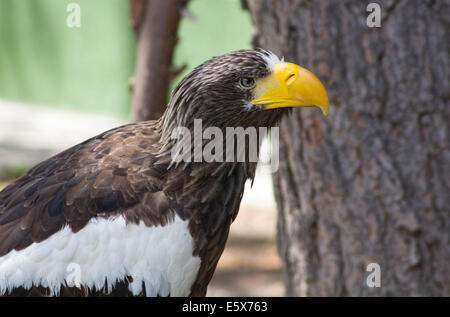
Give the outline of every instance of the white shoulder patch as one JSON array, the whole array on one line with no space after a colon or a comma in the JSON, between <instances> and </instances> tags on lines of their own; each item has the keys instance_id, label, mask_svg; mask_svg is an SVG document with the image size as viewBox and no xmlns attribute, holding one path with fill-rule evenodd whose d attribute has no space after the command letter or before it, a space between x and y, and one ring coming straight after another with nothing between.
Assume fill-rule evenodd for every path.
<instances>
[{"instance_id":1,"label":"white shoulder patch","mask_svg":"<svg viewBox=\"0 0 450 317\"><path fill-rule=\"evenodd\" d=\"M143 224L126 224L125 219L120 216L109 219L96 219L91 221L81 230L74 234L68 226L42 242L33 244L20 251L12 251L0 258L0 295L21 286L27 289L39 285L49 288L52 295L58 295L61 286L70 283L80 284L90 289L94 288L103 289L106 280L109 288L117 281L129 276L133 277L133 282L129 284L130 291L137 296L141 291L144 282L147 296L188 296L200 266L200 257L192 257L193 249L193 240L189 232L188 223L175 216L175 220L165 226L148 227Z\"/></svg>"}]
</instances>

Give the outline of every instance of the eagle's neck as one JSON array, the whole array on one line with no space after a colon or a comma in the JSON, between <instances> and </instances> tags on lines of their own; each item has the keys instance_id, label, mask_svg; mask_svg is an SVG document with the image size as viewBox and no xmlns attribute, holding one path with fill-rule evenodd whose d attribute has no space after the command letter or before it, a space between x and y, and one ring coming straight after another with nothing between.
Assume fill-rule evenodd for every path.
<instances>
[{"instance_id":1,"label":"eagle's neck","mask_svg":"<svg viewBox=\"0 0 450 317\"><path fill-rule=\"evenodd\" d=\"M189 230L194 242L193 256L200 256L201 264L197 276L191 288L191 296L205 296L208 284L226 244L231 223L236 218L243 195L246 180L255 176L256 163L225 163L192 163L174 168L169 174L166 193L171 207L182 219L189 221Z\"/></svg>"}]
</instances>

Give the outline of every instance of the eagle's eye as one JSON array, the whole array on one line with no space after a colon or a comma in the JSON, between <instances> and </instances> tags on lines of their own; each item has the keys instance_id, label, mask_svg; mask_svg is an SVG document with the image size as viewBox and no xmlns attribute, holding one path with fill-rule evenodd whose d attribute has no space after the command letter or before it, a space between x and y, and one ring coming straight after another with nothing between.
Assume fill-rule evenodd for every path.
<instances>
[{"instance_id":1,"label":"eagle's eye","mask_svg":"<svg viewBox=\"0 0 450 317\"><path fill-rule=\"evenodd\" d=\"M256 83L254 79L255 78L247 77L242 77L241 79L240 77L239 84L240 86L245 89L251 89L255 87Z\"/></svg>"}]
</instances>

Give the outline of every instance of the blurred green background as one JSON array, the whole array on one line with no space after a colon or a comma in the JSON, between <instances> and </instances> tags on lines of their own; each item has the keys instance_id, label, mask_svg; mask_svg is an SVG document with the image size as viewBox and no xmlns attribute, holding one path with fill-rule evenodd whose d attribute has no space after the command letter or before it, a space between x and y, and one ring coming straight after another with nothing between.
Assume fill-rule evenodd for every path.
<instances>
[{"instance_id":1,"label":"blurred green background","mask_svg":"<svg viewBox=\"0 0 450 317\"><path fill-rule=\"evenodd\" d=\"M40 105L106 114L124 118L129 116L131 97L128 85L129 78L133 76L135 64L135 38L130 22L128 0L0 0L0 99L20 101ZM242 9L239 0L190 0L188 7L194 18L183 18L179 28L179 41L175 51L174 62L177 66L187 64L187 69L176 79L175 83L192 68L214 55L219 55L228 51L250 47L250 40L252 27L249 12ZM65 24L69 12L66 12L67 5L73 1L81 6L81 28L70 28Z\"/></svg>"}]
</instances>

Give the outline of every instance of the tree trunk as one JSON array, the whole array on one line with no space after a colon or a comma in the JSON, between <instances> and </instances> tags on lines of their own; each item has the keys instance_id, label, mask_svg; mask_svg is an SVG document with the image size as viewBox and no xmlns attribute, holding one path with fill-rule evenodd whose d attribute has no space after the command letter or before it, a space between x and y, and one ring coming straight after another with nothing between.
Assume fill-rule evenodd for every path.
<instances>
[{"instance_id":1,"label":"tree trunk","mask_svg":"<svg viewBox=\"0 0 450 317\"><path fill-rule=\"evenodd\" d=\"M167 101L169 82L175 77L178 71L172 65L172 60L173 50L177 40L177 32L178 24L180 19L181 11L186 4L188 0L156 0L152 1L138 0L129 0L132 22L137 38L137 57L136 76L132 86L133 91L131 121L136 122L146 120L157 119L164 113Z\"/></svg>"},{"instance_id":2,"label":"tree trunk","mask_svg":"<svg viewBox=\"0 0 450 317\"><path fill-rule=\"evenodd\" d=\"M297 63L309 69L323 81L330 98L330 114L324 118L318 109L295 109L290 117L283 121L280 131L280 169L274 177L275 194L278 205L278 243L286 274L287 295L295 296L450 295L450 160L449 53L450 1L377 1L381 6L381 28L371 28L366 25L368 1L291 1L249 0L247 4L256 26L254 44L284 56L285 60ZM367 265L372 262L380 264L381 287L369 287L367 281L371 272L366 271Z\"/></svg>"}]
</instances>

